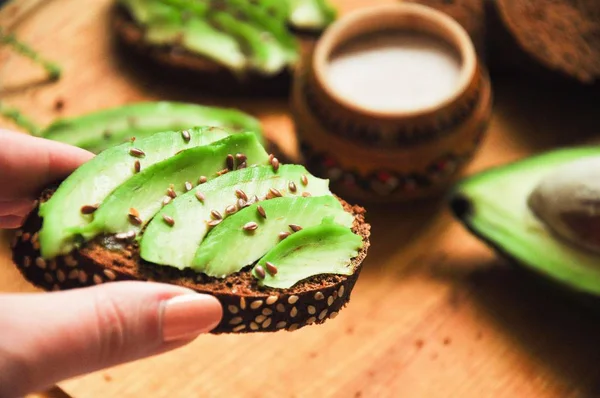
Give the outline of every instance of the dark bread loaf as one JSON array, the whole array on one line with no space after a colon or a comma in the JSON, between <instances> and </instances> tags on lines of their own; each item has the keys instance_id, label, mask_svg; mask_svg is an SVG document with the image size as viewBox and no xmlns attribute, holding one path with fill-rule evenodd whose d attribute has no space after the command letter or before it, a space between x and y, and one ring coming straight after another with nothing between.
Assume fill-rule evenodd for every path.
<instances>
[{"instance_id":1,"label":"dark bread loaf","mask_svg":"<svg viewBox=\"0 0 600 398\"><path fill-rule=\"evenodd\" d=\"M40 257L38 234L43 222L36 210L30 215L22 229L17 232L12 243L13 260L26 279L46 290L61 290L89 286L106 282L124 280L154 281L180 285L199 292L213 295L219 299L224 309L223 320L212 333L249 332L271 332L284 329L292 331L313 323L323 323L326 319L335 317L348 301L359 274L369 246L370 226L364 219L365 210L358 206L352 206L338 198L346 211L356 216L351 230L363 238L363 247L352 261L354 272L351 276L337 275L318 275L301 281L289 289L275 289L258 286L255 278L245 269L224 279L214 278L188 270L183 271L170 267L160 266L142 261L136 243L120 243L111 236L99 237L68 255L47 261ZM41 201L47 201L55 191L48 189L42 194Z\"/></svg>"},{"instance_id":2,"label":"dark bread loaf","mask_svg":"<svg viewBox=\"0 0 600 398\"><path fill-rule=\"evenodd\" d=\"M497 55L494 60L512 66L526 57L515 54L516 50L522 51L529 61L560 75L572 77L584 83L592 83L600 77L600 1L596 0L563 1L549 0L496 0L494 2L495 17L502 22L496 26L504 28L505 34L494 29L495 37L491 37ZM511 52L504 50L509 43L513 48ZM533 67L531 72L536 72Z\"/></svg>"},{"instance_id":3,"label":"dark bread loaf","mask_svg":"<svg viewBox=\"0 0 600 398\"><path fill-rule=\"evenodd\" d=\"M160 46L149 43L144 40L144 32L143 27L139 26L124 7L118 4L113 7L113 12L111 17L112 27L119 41L127 51L133 50L138 57L138 62L143 63L144 67L135 70L147 70L154 74L159 74L167 78L179 81L187 86L194 85L204 88L220 95L224 95L273 96L287 95L290 89L291 71L285 69L282 73L272 76L266 76L255 73L250 73L242 80L225 67L200 55L188 51L182 47L168 45ZM152 64L147 63L152 60Z\"/></svg>"}]
</instances>

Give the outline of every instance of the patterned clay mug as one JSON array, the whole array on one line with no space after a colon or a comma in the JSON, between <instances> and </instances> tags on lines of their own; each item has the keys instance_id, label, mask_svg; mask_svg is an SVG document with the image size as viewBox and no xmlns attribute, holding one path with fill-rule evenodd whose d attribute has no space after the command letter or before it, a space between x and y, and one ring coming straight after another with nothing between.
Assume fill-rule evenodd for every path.
<instances>
[{"instance_id":1,"label":"patterned clay mug","mask_svg":"<svg viewBox=\"0 0 600 398\"><path fill-rule=\"evenodd\" d=\"M473 45L464 29L452 18L432 8L415 4L396 4L359 10L340 19L328 29L296 71L292 96L292 112L302 152L309 170L316 175L330 179L332 190L341 195L369 201L388 201L419 198L439 194L453 183L461 170L472 158L488 125L491 113L492 97L489 77L477 58ZM457 55L457 79L448 95L437 102L428 106L406 110L376 110L342 95L333 88L327 72L332 60L338 50L349 43L386 32L413 32L447 44Z\"/></svg>"}]
</instances>

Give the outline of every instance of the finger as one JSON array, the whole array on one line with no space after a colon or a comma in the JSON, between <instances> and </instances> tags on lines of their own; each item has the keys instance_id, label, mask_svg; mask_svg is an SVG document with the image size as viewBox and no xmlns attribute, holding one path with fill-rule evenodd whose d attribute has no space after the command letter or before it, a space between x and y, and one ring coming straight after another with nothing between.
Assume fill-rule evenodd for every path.
<instances>
[{"instance_id":1,"label":"finger","mask_svg":"<svg viewBox=\"0 0 600 398\"><path fill-rule=\"evenodd\" d=\"M22 226L25 220L25 217L17 216L9 215L11 216L0 216L0 229L14 229L18 228Z\"/></svg>"},{"instance_id":2,"label":"finger","mask_svg":"<svg viewBox=\"0 0 600 398\"><path fill-rule=\"evenodd\" d=\"M210 295L203 295L177 286L145 282L116 282L83 289L62 292L0 296L0 328L2 335L0 342L0 396L20 396L32 391L44 388L63 379L162 352L177 347L190 341L201 333L209 331L219 323L222 316L222 309L218 300Z\"/></svg>"},{"instance_id":3,"label":"finger","mask_svg":"<svg viewBox=\"0 0 600 398\"><path fill-rule=\"evenodd\" d=\"M28 135L4 130L0 130L0 185L0 199L12 199L33 198L47 184L65 177L81 164L92 158L93 154L82 149L65 144Z\"/></svg>"},{"instance_id":4,"label":"finger","mask_svg":"<svg viewBox=\"0 0 600 398\"><path fill-rule=\"evenodd\" d=\"M33 209L34 205L34 200L22 200L4 201L0 200L0 216L4 216L13 215L24 217Z\"/></svg>"}]
</instances>

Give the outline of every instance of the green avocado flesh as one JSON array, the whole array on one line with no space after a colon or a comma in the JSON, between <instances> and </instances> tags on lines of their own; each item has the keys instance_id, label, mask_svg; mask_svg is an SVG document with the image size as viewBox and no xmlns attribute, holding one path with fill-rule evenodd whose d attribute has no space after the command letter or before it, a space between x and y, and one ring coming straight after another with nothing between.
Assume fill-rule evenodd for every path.
<instances>
[{"instance_id":1,"label":"green avocado flesh","mask_svg":"<svg viewBox=\"0 0 600 398\"><path fill-rule=\"evenodd\" d=\"M600 257L592 252L577 247L556 237L531 211L527 203L529 196L543 178L562 166L581 159L600 156L600 147L581 147L554 151L481 173L458 184L451 198L451 206L457 217L467 225L470 230L496 248L530 269L573 290L600 296Z\"/></svg>"},{"instance_id":2,"label":"green avocado flesh","mask_svg":"<svg viewBox=\"0 0 600 398\"><path fill-rule=\"evenodd\" d=\"M323 196L319 197L280 197L253 204L226 218L209 232L198 249L193 260L191 268L210 276L221 277L236 272L258 260L280 241L279 232L291 232L289 225L294 224L299 225L303 228L319 225L325 218L332 218L335 222L348 228L352 226L353 216L345 211L338 200L332 196ZM251 222L258 224L258 228L253 231L248 231L243 227ZM261 216L257 209L258 205L262 206L266 214L266 219Z\"/></svg>"},{"instance_id":3,"label":"green avocado flesh","mask_svg":"<svg viewBox=\"0 0 600 398\"><path fill-rule=\"evenodd\" d=\"M92 216L81 214L82 206L100 204L114 190L135 174L135 162L139 160L141 171L172 156L178 151L211 143L228 134L222 130L215 128L197 128L188 130L190 137L189 142L184 139L181 132L165 132L107 149L80 167L65 180L48 201L40 205L39 215L43 218L43 226L39 234L42 255L46 258L51 258L71 251L79 240L76 231L92 221ZM129 152L133 149L139 149L146 154L142 157L135 157Z\"/></svg>"},{"instance_id":4,"label":"green avocado flesh","mask_svg":"<svg viewBox=\"0 0 600 398\"><path fill-rule=\"evenodd\" d=\"M215 210L227 217L227 208L236 205L238 198L235 191L240 189L250 201L256 195L262 201L272 188L279 190L283 195L290 196L300 195L304 192L309 192L314 196L331 195L328 186L328 181L311 176L302 165L282 165L276 173L271 166L259 166L233 171L199 186L175 199L168 205L161 209L145 230L140 244L141 256L144 260L158 264L168 265L181 269L191 266L196 251L209 229L207 222L211 221L211 211ZM170 226L164 222L163 216L171 217L174 221L174 225ZM307 177L308 184L305 186L301 181L303 174ZM200 191L204 197L202 202L195 196ZM295 192L290 192L290 181L295 185ZM253 163L264 163L262 160Z\"/></svg>"},{"instance_id":5,"label":"green avocado flesh","mask_svg":"<svg viewBox=\"0 0 600 398\"><path fill-rule=\"evenodd\" d=\"M312 276L322 274L331 274L352 275L353 269L349 267L352 258L356 257L362 245L362 239L348 228L338 225L324 222L323 224L307 228L293 234L271 249L257 264L266 270L266 263L269 262L277 267L277 272L274 276L267 272L262 280L256 272L256 266L253 270L253 274L259 281L259 285L285 289L291 287L299 281Z\"/></svg>"},{"instance_id":6,"label":"green avocado flesh","mask_svg":"<svg viewBox=\"0 0 600 398\"><path fill-rule=\"evenodd\" d=\"M131 177L106 197L97 211L93 214L93 221L82 228L75 231L88 240L102 233L125 233L131 231L138 232L161 208L163 201L170 186L177 195L186 192L185 187L186 182L195 186L200 176L205 176L209 179L216 177L218 172L226 168L226 158L228 154L242 153L247 156L247 162L251 164L265 164L268 160L268 155L252 133L240 133L205 146L199 146L187 149L168 159L141 170L138 174ZM138 211L142 223L134 224L130 222L128 214L132 208Z\"/></svg>"},{"instance_id":7,"label":"green avocado flesh","mask_svg":"<svg viewBox=\"0 0 600 398\"><path fill-rule=\"evenodd\" d=\"M354 271L348 265L361 246L362 239L350 230L355 218L329 190L329 181L310 175L302 165L281 165L267 154L253 132L230 134L213 126L174 132L165 132L138 139L107 149L79 168L61 184L48 201L40 205L41 228L39 235L42 256L47 259L66 254L99 236L94 242L109 250L122 250L121 242L137 239L141 258L156 267L165 266L192 270L209 276L222 278L239 271L251 272L250 267L267 254L266 260L276 262L280 270L277 277L258 281L266 286L277 287L290 286L303 279L318 274L350 274Z\"/></svg>"},{"instance_id":8,"label":"green avocado flesh","mask_svg":"<svg viewBox=\"0 0 600 398\"><path fill-rule=\"evenodd\" d=\"M98 153L110 147L120 144L134 136L139 139L149 136L157 132L176 130L181 130L195 126L210 126L226 128L231 131L253 131L262 142L262 129L258 120L242 112L232 109L218 108L185 103L159 101L161 102L146 102L127 105L95 112L79 117L57 120L43 130L41 136L48 139L59 141ZM229 134L223 131L223 137Z\"/></svg>"},{"instance_id":9,"label":"green avocado flesh","mask_svg":"<svg viewBox=\"0 0 600 398\"><path fill-rule=\"evenodd\" d=\"M322 30L335 19L335 10L324 0L260 0L252 2L245 0L192 1L182 0L120 0L120 4L126 8L137 23L144 27L146 41L158 45L178 45L193 53L214 61L228 68L237 75L243 75L249 71L267 75L275 75L295 64L299 56L299 46L294 36L288 29L288 24L298 29Z\"/></svg>"}]
</instances>

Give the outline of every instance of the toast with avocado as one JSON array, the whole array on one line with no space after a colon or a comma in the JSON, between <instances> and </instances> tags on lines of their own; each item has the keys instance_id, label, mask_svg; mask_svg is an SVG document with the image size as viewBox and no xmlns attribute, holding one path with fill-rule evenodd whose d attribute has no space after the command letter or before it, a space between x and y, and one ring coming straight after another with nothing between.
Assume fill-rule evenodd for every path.
<instances>
[{"instance_id":1,"label":"toast with avocado","mask_svg":"<svg viewBox=\"0 0 600 398\"><path fill-rule=\"evenodd\" d=\"M147 59L152 60L160 72L180 76L182 72L191 72L197 76L191 80L207 88L213 87L220 93L276 94L285 93L289 90L290 71L299 59L301 43L294 33L321 32L335 19L336 11L324 0L217 0L192 2L184 0L118 0L115 4L112 20L113 29L122 44Z\"/></svg>"},{"instance_id":2,"label":"toast with avocado","mask_svg":"<svg viewBox=\"0 0 600 398\"><path fill-rule=\"evenodd\" d=\"M351 205L331 193L327 181L310 175L302 165L284 164L266 152L255 134L250 132L231 134L224 130L212 127L159 133L109 148L76 170L59 185L46 189L41 195L39 205L16 235L12 243L14 261L24 276L34 284L47 290L62 290L121 280L156 281L175 284L216 296L224 307L224 317L213 333L291 331L335 317L348 301L369 246L370 225L365 222L363 208Z\"/></svg>"}]
</instances>

